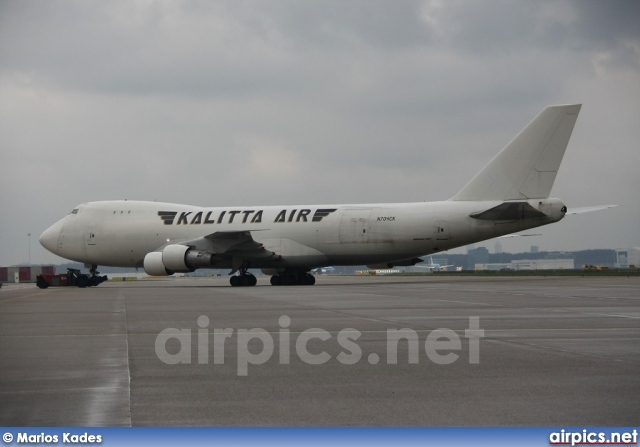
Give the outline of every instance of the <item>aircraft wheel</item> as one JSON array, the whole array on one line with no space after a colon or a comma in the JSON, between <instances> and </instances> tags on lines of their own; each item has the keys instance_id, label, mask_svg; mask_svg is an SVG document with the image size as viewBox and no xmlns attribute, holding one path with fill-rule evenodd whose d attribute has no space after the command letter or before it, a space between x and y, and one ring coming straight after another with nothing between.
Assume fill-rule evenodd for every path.
<instances>
[{"instance_id":1,"label":"aircraft wheel","mask_svg":"<svg viewBox=\"0 0 640 447\"><path fill-rule=\"evenodd\" d=\"M230 278L230 282L231 286L235 287L242 286L240 287L247 286L255 286L257 283L257 279L254 275L250 274L247 274L238 276L235 275Z\"/></svg>"},{"instance_id":2,"label":"aircraft wheel","mask_svg":"<svg viewBox=\"0 0 640 447\"><path fill-rule=\"evenodd\" d=\"M311 286L315 284L316 280L316 279L313 275L309 274L306 274L306 280L305 284Z\"/></svg>"},{"instance_id":3,"label":"aircraft wheel","mask_svg":"<svg viewBox=\"0 0 640 447\"><path fill-rule=\"evenodd\" d=\"M257 284L257 280L255 276L251 274L246 274L239 277L240 279L240 284L238 285L245 286L254 286Z\"/></svg>"},{"instance_id":4,"label":"aircraft wheel","mask_svg":"<svg viewBox=\"0 0 640 447\"><path fill-rule=\"evenodd\" d=\"M286 273L282 275L282 285L290 286L291 285L296 285L298 282L294 276L290 274L286 274Z\"/></svg>"},{"instance_id":5,"label":"aircraft wheel","mask_svg":"<svg viewBox=\"0 0 640 447\"><path fill-rule=\"evenodd\" d=\"M36 283L39 288L44 289L48 288L49 286L48 282L43 278L40 276L37 277L37 281Z\"/></svg>"},{"instance_id":6,"label":"aircraft wheel","mask_svg":"<svg viewBox=\"0 0 640 447\"><path fill-rule=\"evenodd\" d=\"M280 275L274 275L270 277L270 282L272 286L278 286L282 285L282 279Z\"/></svg>"},{"instance_id":7,"label":"aircraft wheel","mask_svg":"<svg viewBox=\"0 0 640 447\"><path fill-rule=\"evenodd\" d=\"M88 278L88 286L90 287L94 287L100 284L101 281L100 281L99 277L95 276L92 276Z\"/></svg>"},{"instance_id":8,"label":"aircraft wheel","mask_svg":"<svg viewBox=\"0 0 640 447\"><path fill-rule=\"evenodd\" d=\"M76 283L77 287L82 288L86 288L89 284L89 279L87 275L83 274L82 274L80 275L79 275L76 281Z\"/></svg>"}]
</instances>

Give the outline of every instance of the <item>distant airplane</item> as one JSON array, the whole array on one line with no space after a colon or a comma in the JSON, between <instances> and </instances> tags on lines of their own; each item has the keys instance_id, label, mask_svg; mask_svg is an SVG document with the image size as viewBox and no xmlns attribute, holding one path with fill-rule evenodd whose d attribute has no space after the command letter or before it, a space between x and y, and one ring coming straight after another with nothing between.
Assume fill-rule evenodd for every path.
<instances>
[{"instance_id":1,"label":"distant airplane","mask_svg":"<svg viewBox=\"0 0 640 447\"><path fill-rule=\"evenodd\" d=\"M434 263L433 261L433 257L431 255L429 258L429 263L427 264L416 264L415 267L428 269L431 271L440 271L453 266L453 264L446 265L442 265L438 263Z\"/></svg>"},{"instance_id":2,"label":"distant airplane","mask_svg":"<svg viewBox=\"0 0 640 447\"><path fill-rule=\"evenodd\" d=\"M113 201L91 202L77 206L72 212L46 230L40 237L40 243L48 250L63 257L87 264L94 275L98 265L144 268L149 275L169 275L204 268L230 268L232 286L254 286L257 280L247 269L258 268L271 276L272 285L311 285L316 281L310 270L331 265L366 265L372 269L387 269L397 266L411 266L423 261L419 257L556 222L570 212L562 201L548 197L582 105L548 106L457 194L445 201L423 203L273 206L249 206L204 208L188 205L139 201ZM300 189L308 185L296 185Z\"/></svg>"}]
</instances>

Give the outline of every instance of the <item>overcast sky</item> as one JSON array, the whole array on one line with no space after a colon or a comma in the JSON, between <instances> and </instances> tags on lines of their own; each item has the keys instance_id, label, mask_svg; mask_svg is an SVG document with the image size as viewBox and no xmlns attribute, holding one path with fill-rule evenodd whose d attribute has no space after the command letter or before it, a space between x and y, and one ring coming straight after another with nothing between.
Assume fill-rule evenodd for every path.
<instances>
[{"instance_id":1,"label":"overcast sky","mask_svg":"<svg viewBox=\"0 0 640 447\"><path fill-rule=\"evenodd\" d=\"M62 262L38 245L39 234L82 202L115 199L157 200L205 206L401 202L449 199L548 104L579 103L584 104L551 195L574 207L618 203L619 208L568 217L558 224L541 228L542 237L503 239L503 251L527 251L532 243L544 250L640 247L640 1L325 1L55 1L0 1L0 266L27 262L30 231L32 263Z\"/></svg>"}]
</instances>

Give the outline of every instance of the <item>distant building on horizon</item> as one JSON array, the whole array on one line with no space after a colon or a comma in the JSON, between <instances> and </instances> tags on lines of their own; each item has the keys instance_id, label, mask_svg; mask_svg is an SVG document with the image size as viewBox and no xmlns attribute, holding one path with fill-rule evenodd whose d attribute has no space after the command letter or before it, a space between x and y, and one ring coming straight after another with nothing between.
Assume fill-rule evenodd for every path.
<instances>
[{"instance_id":1,"label":"distant building on horizon","mask_svg":"<svg viewBox=\"0 0 640 447\"><path fill-rule=\"evenodd\" d=\"M629 268L631 265L636 267L640 266L640 247L632 247L627 249L615 249L616 257L615 268Z\"/></svg>"},{"instance_id":2,"label":"distant building on horizon","mask_svg":"<svg viewBox=\"0 0 640 447\"><path fill-rule=\"evenodd\" d=\"M477 264L484 264L488 263L489 257L489 253L487 247L480 247L476 249L469 249L468 253L467 268L469 270L475 270Z\"/></svg>"},{"instance_id":3,"label":"distant building on horizon","mask_svg":"<svg viewBox=\"0 0 640 447\"><path fill-rule=\"evenodd\" d=\"M527 259L519 260L513 260L511 263L512 270L546 270L569 269L575 269L575 263L573 259L560 258L562 259L545 259L525 260Z\"/></svg>"},{"instance_id":4,"label":"distant building on horizon","mask_svg":"<svg viewBox=\"0 0 640 447\"><path fill-rule=\"evenodd\" d=\"M536 259L530 260L526 259L518 260L513 260L509 263L477 263L474 267L475 270L487 270L494 271L506 269L515 271L530 270L549 270L572 269L576 268L575 267L574 259Z\"/></svg>"}]
</instances>

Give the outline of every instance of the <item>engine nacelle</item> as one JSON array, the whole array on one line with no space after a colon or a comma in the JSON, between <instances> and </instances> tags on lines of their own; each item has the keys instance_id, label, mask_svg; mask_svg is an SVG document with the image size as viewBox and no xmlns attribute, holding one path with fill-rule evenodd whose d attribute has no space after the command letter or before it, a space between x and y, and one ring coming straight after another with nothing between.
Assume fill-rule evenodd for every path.
<instances>
[{"instance_id":1,"label":"engine nacelle","mask_svg":"<svg viewBox=\"0 0 640 447\"><path fill-rule=\"evenodd\" d=\"M174 274L174 272L166 269L162 260L162 252L153 252L147 254L144 259L143 263L144 269L147 274L151 276L166 276Z\"/></svg>"},{"instance_id":2,"label":"engine nacelle","mask_svg":"<svg viewBox=\"0 0 640 447\"><path fill-rule=\"evenodd\" d=\"M175 272L191 272L195 270L186 265L186 253L191 249L187 246L173 244L175 245L169 245L164 248L162 252L162 261L166 268Z\"/></svg>"},{"instance_id":3,"label":"engine nacelle","mask_svg":"<svg viewBox=\"0 0 640 447\"><path fill-rule=\"evenodd\" d=\"M174 244L164 248L162 252L155 252L149 253L145 256L143 264L146 273L153 276L164 276L171 275L177 272L192 272L198 268L205 268L210 267L214 264L213 255L214 254L192 249L189 246Z\"/></svg>"}]
</instances>

